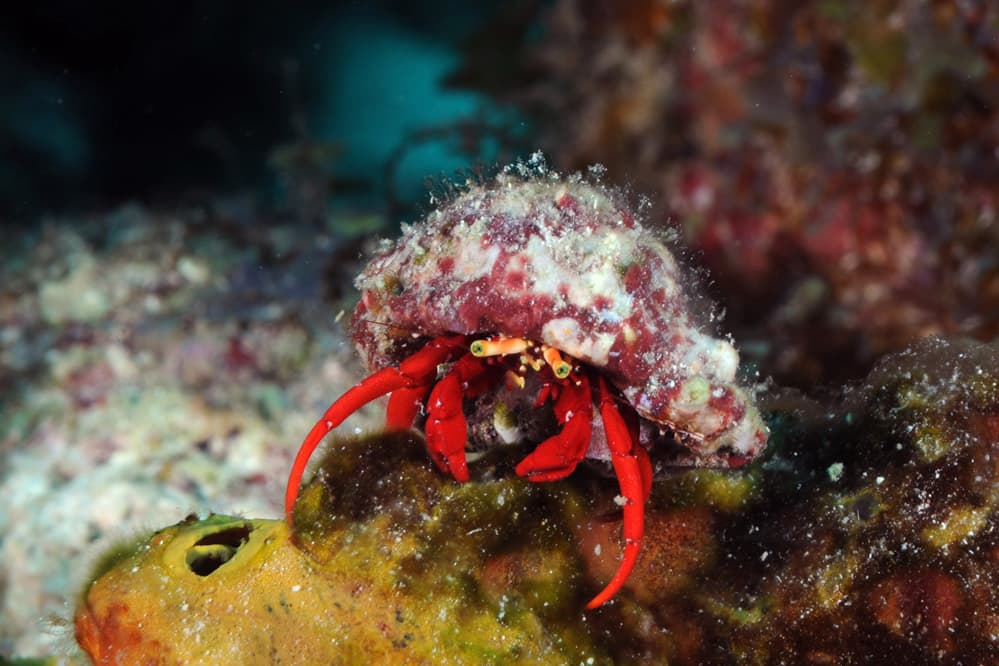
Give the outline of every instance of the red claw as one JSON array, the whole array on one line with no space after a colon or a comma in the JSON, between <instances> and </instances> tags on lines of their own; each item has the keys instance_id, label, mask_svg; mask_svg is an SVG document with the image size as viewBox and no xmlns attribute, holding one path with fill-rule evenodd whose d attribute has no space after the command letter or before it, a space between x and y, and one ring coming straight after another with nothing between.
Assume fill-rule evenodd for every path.
<instances>
[{"instance_id":1,"label":"red claw","mask_svg":"<svg viewBox=\"0 0 999 666\"><path fill-rule=\"evenodd\" d=\"M517 474L533 482L551 481L561 479L571 474L584 457L590 445L592 424L592 401L589 382L585 375L581 375L578 383L568 382L561 386L553 410L558 422L564 424L560 432L544 441L519 463L515 470ZM552 389L547 384L542 390L542 395L547 396Z\"/></svg>"},{"instance_id":2,"label":"red claw","mask_svg":"<svg viewBox=\"0 0 999 666\"><path fill-rule=\"evenodd\" d=\"M433 387L428 400L428 416L425 428L428 450L435 463L442 472L449 473L459 482L465 482L469 480L465 451L467 432L467 423L463 411L463 396L475 394L488 367L483 360L468 353L457 361L440 382Z\"/></svg>"}]
</instances>

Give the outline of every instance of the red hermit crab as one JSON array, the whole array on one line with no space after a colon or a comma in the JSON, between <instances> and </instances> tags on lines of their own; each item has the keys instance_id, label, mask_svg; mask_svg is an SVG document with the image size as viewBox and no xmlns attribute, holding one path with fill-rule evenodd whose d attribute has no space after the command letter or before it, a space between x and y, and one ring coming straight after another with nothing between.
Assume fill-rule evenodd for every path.
<instances>
[{"instance_id":1,"label":"red hermit crab","mask_svg":"<svg viewBox=\"0 0 999 666\"><path fill-rule=\"evenodd\" d=\"M768 435L750 394L734 383L739 356L730 342L710 337L692 324L677 262L660 239L637 222L615 192L579 177L563 178L540 169L509 168L492 183L473 185L385 246L355 281L362 294L351 324L357 347L374 373L336 400L308 433L294 462L285 498L289 521L307 461L325 435L366 403L389 393L386 427L408 428L425 415L426 445L436 466L462 483L469 478L465 452L470 439L538 443L515 471L530 481L552 481L568 476L585 457L610 460L619 483L623 517L624 555L615 576L586 607L595 608L612 598L626 581L638 557L644 530L644 505L653 482L650 449L672 466L740 466L763 449Z\"/></svg>"}]
</instances>

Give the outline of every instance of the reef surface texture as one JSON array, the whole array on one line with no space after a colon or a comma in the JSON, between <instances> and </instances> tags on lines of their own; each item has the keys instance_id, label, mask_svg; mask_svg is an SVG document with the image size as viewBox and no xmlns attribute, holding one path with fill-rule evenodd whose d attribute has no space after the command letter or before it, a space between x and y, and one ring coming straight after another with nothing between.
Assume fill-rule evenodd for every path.
<instances>
[{"instance_id":1,"label":"reef surface texture","mask_svg":"<svg viewBox=\"0 0 999 666\"><path fill-rule=\"evenodd\" d=\"M226 511L256 516L278 515L293 445L332 396L348 387L360 372L353 350L335 323L337 295L324 301L323 280L344 242L341 230L270 221L266 226L241 200L217 200L209 207L153 212L132 204L99 216L51 219L37 228L9 234L0 273L0 495L5 499L0 514L0 655L38 656L61 652L72 639L67 592L79 586L93 559L119 541L177 521L192 512ZM376 425L362 412L351 426Z\"/></svg>"},{"instance_id":2,"label":"reef surface texture","mask_svg":"<svg viewBox=\"0 0 999 666\"><path fill-rule=\"evenodd\" d=\"M292 446L327 403L362 374L352 347L335 323L340 293L315 292L340 242L336 233L240 224L239 208L216 211L212 226L201 225L196 210L172 217L132 207L72 228L54 221L3 264L3 468L1 646L6 657L73 653L70 613L77 611L81 643L102 656L147 646L188 655L209 616L232 607L204 638L205 655L234 649L252 664L264 648L249 635L273 633L279 655L318 654L336 637L343 655L372 649L405 663L407 655L440 658L430 646L441 639L454 656L478 651L494 660L615 663L863 662L898 654L915 662L988 663L999 658L999 496L999 354L994 343L931 339L884 358L866 378L821 397L772 388L760 402L773 434L766 452L743 470L693 470L656 480L650 500L643 554L626 588L609 606L584 614L584 602L614 571L620 559L620 518L615 481L582 469L561 483L526 484L511 472L524 450L492 451L471 466L476 482L458 486L433 470L421 443L395 437L358 440L345 429L295 510L301 539L289 542L285 525L246 518L183 520L190 512L276 516ZM283 599L302 601L284 615L266 610ZM286 644L288 620L310 628ZM360 414L354 426L378 427L375 411ZM152 527L178 521L179 525L146 537ZM124 645L115 629L134 628Z\"/></svg>"},{"instance_id":3,"label":"reef surface texture","mask_svg":"<svg viewBox=\"0 0 999 666\"><path fill-rule=\"evenodd\" d=\"M380 663L876 663L892 654L916 663L991 663L999 658L999 430L999 350L986 344L930 341L884 360L866 381L849 391L832 411L791 395L779 409L782 439L745 473L698 469L657 482L650 503L645 548L634 573L615 602L595 611L582 611L586 598L616 566L620 551L616 484L598 474L579 472L562 483L530 484L510 474L518 453L493 450L475 464L473 482L459 484L434 471L419 437L402 433L335 440L296 505L293 541L285 523L215 516L165 529L105 563L78 606L77 631L94 655L167 655L167 664L230 657L244 663L266 663L276 655L293 663L377 658Z\"/></svg>"},{"instance_id":4,"label":"reef surface texture","mask_svg":"<svg viewBox=\"0 0 999 666\"><path fill-rule=\"evenodd\" d=\"M325 207L322 172L303 189L316 207L300 220L269 214L243 200L208 197L172 210L134 206L40 222L36 228L5 233L0 290L0 658L62 656L63 662L87 663L74 638L102 662L149 658L267 663L310 659L440 663L444 661L657 664L999 663L999 160L999 9L990 1L876 2L556 2L503 4L513 13L474 41L451 83L483 91L530 115L534 144L564 173L604 164L607 179L653 197L642 209L646 229L692 249L677 260L711 270L703 290L725 308L723 323L747 373L769 382L757 401L771 435L766 451L741 469L659 470L649 501L641 560L615 601L585 614L581 606L613 573L621 557L619 489L587 464L559 483L526 484L511 471L527 450L491 448L470 466L475 481L461 486L434 472L419 440L377 433L383 409L364 410L342 427L296 507L294 540L285 524L254 518L280 515L283 486L295 446L325 407L364 374L340 315L356 305L351 280L362 271L359 256L377 256L370 215L346 215ZM707 322L717 313L697 299L689 306ZM366 274L362 290L398 287Z\"/></svg>"}]
</instances>

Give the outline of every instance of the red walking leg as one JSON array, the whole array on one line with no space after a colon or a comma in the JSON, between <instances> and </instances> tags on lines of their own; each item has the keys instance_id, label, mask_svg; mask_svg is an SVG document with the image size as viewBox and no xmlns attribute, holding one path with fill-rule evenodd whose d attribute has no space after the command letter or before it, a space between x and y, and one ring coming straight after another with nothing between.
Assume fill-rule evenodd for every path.
<instances>
[{"instance_id":1,"label":"red walking leg","mask_svg":"<svg viewBox=\"0 0 999 666\"><path fill-rule=\"evenodd\" d=\"M644 503L647 496L646 485L651 482L651 468L644 450L632 438L630 430L616 407L614 398L602 375L598 379L599 407L612 457L612 461L625 502L624 507L623 535L625 543L624 555L617 571L605 588L586 605L588 609L596 608L610 600L624 585L637 562L644 533Z\"/></svg>"},{"instance_id":2,"label":"red walking leg","mask_svg":"<svg viewBox=\"0 0 999 666\"><path fill-rule=\"evenodd\" d=\"M430 384L409 388L401 388L391 392L386 412L386 429L404 430L412 427L413 423L420 408L424 403L431 388Z\"/></svg>"},{"instance_id":3,"label":"red walking leg","mask_svg":"<svg viewBox=\"0 0 999 666\"><path fill-rule=\"evenodd\" d=\"M331 405L308 433L297 454L290 473L286 490L285 507L287 520L291 523L294 505L305 469L312 454L326 435L340 424L349 416L368 403L386 394L399 389L410 389L431 384L435 378L437 366L452 359L464 350L467 343L465 336L456 336L437 337L401 363L399 368L385 368L368 377L346 392Z\"/></svg>"}]
</instances>

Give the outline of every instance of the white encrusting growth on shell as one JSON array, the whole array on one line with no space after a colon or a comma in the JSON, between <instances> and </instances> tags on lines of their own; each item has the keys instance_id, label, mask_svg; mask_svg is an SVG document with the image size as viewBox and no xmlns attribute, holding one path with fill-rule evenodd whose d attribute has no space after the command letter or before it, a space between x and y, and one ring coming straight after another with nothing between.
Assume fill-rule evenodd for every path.
<instances>
[{"instance_id":1,"label":"white encrusting growth on shell","mask_svg":"<svg viewBox=\"0 0 999 666\"><path fill-rule=\"evenodd\" d=\"M726 464L720 453L744 460L761 450L768 434L749 393L736 384L739 355L730 341L709 336L694 323L684 291L681 269L661 236L638 222L617 192L574 176L563 178L536 165L505 170L493 183L475 185L427 216L424 224L404 226L402 237L378 254L356 281L363 298L353 321L359 348L373 368L396 363L404 354L402 331L433 337L450 333L520 337L550 345L576 360L603 371L642 417L696 436L689 441L693 464ZM367 325L371 321L390 325Z\"/></svg>"}]
</instances>

